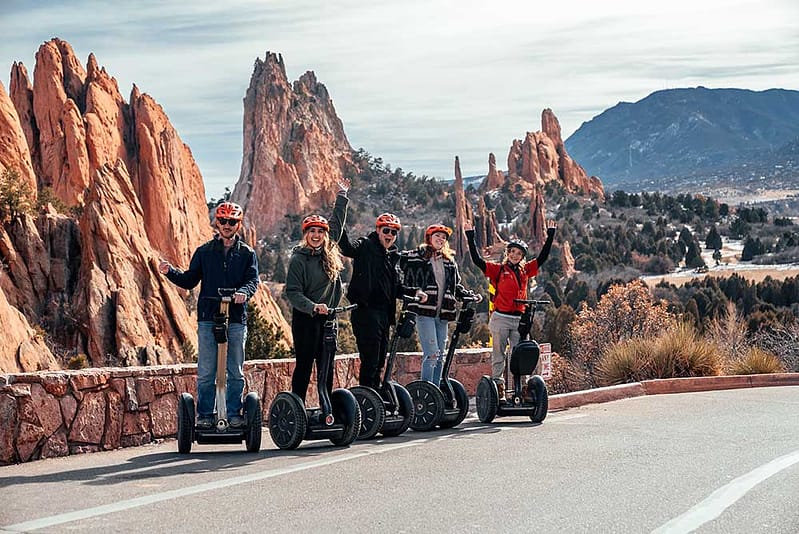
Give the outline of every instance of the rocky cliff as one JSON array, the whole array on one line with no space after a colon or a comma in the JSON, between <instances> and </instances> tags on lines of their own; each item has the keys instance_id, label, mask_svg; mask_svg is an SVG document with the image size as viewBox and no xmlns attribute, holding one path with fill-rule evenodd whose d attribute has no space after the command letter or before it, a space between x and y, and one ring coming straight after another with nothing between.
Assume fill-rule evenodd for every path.
<instances>
[{"instance_id":1,"label":"rocky cliff","mask_svg":"<svg viewBox=\"0 0 799 534\"><path fill-rule=\"evenodd\" d=\"M32 85L22 63L12 65L10 97L0 85L0 171L13 170L29 191L31 201L52 198L52 202L0 225L0 291L0 316L11 331L0 342L0 372L30 371L54 366L54 361L85 353L92 365L122 364L127 365L179 362L196 344L196 327L192 316L194 296L169 284L154 268L162 257L185 269L195 248L212 236L202 177L189 149L181 140L161 106L134 86L127 104L113 79L91 54L84 69L67 42L54 38L39 47ZM261 314L288 332L287 325L268 293L260 299L268 309Z\"/></svg>"},{"instance_id":2,"label":"rocky cliff","mask_svg":"<svg viewBox=\"0 0 799 534\"><path fill-rule=\"evenodd\" d=\"M288 81L282 56L267 52L264 60L257 59L244 100L243 139L243 155L241 173L232 195L232 200L244 206L247 224L254 227L260 236L288 229L286 215L305 215L333 202L337 183L344 175L346 168L352 165L352 151L325 85L317 81L314 73L309 71L292 84Z\"/></svg>"}]
</instances>

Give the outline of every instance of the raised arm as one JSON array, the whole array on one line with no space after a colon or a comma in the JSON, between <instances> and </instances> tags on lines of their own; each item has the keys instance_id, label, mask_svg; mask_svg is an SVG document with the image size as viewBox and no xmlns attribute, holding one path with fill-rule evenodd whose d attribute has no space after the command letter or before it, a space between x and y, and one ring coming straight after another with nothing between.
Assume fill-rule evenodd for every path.
<instances>
[{"instance_id":1,"label":"raised arm","mask_svg":"<svg viewBox=\"0 0 799 534\"><path fill-rule=\"evenodd\" d=\"M539 267L546 261L550 252L557 225L556 221L552 220L547 220L547 237L545 242L537 258L536 257L536 262Z\"/></svg>"},{"instance_id":2,"label":"raised arm","mask_svg":"<svg viewBox=\"0 0 799 534\"><path fill-rule=\"evenodd\" d=\"M346 179L342 179L339 183L339 190L336 196L334 210L331 218L329 222L329 237L334 242L339 243L345 226L346 220L347 208L349 200L347 194L350 185L350 181Z\"/></svg>"},{"instance_id":3,"label":"raised arm","mask_svg":"<svg viewBox=\"0 0 799 534\"><path fill-rule=\"evenodd\" d=\"M480 255L477 249L475 241L475 232L473 228L465 230L469 249L470 256L474 264L485 274L486 268L486 263L484 259Z\"/></svg>"}]
</instances>

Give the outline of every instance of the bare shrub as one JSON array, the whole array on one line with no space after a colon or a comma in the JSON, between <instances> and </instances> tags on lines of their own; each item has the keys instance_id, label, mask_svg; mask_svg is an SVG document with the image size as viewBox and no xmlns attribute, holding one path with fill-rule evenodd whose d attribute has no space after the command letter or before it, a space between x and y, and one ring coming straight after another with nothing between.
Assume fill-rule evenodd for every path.
<instances>
[{"instance_id":1,"label":"bare shrub","mask_svg":"<svg viewBox=\"0 0 799 534\"><path fill-rule=\"evenodd\" d=\"M799 372L799 324L795 323L789 325L772 329L768 331L762 331L755 336L754 343L762 349L775 355L780 361L788 372Z\"/></svg>"},{"instance_id":2,"label":"bare shrub","mask_svg":"<svg viewBox=\"0 0 799 534\"><path fill-rule=\"evenodd\" d=\"M706 337L720 349L725 359L732 362L744 354L752 347L752 341L749 337L747 323L734 302L728 301L724 313L711 320L706 330Z\"/></svg>"},{"instance_id":3,"label":"bare shrub","mask_svg":"<svg viewBox=\"0 0 799 534\"><path fill-rule=\"evenodd\" d=\"M595 308L591 309L583 305L577 317L571 326L572 348L573 352L571 362L576 370L582 372L583 380L588 387L596 387L595 367L607 348L622 340L655 337L675 322L674 316L669 313L664 302L655 302L648 287L641 280L635 280L624 285L613 285L602 297Z\"/></svg>"}]
</instances>

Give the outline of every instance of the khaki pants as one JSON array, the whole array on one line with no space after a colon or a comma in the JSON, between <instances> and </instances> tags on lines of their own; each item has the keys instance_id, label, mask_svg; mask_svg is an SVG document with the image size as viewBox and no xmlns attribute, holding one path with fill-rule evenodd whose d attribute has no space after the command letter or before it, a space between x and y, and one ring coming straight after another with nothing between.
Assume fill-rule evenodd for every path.
<instances>
[{"instance_id":1,"label":"khaki pants","mask_svg":"<svg viewBox=\"0 0 799 534\"><path fill-rule=\"evenodd\" d=\"M492 378L500 380L503 376L506 356L510 354L511 349L519 342L519 335L518 328L520 317L493 312L488 324L492 337Z\"/></svg>"}]
</instances>

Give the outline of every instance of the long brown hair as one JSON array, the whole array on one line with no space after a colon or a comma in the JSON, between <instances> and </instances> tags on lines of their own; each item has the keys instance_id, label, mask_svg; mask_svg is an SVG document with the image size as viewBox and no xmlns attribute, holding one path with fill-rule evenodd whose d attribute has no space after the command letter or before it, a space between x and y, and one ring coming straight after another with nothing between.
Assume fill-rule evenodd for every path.
<instances>
[{"instance_id":1,"label":"long brown hair","mask_svg":"<svg viewBox=\"0 0 799 534\"><path fill-rule=\"evenodd\" d=\"M320 251L323 269L331 281L335 281L344 267L341 253L337 243L333 242L329 237L329 233L325 233L324 241ZM314 250L308 243L304 233L299 246L307 249Z\"/></svg>"}]
</instances>

